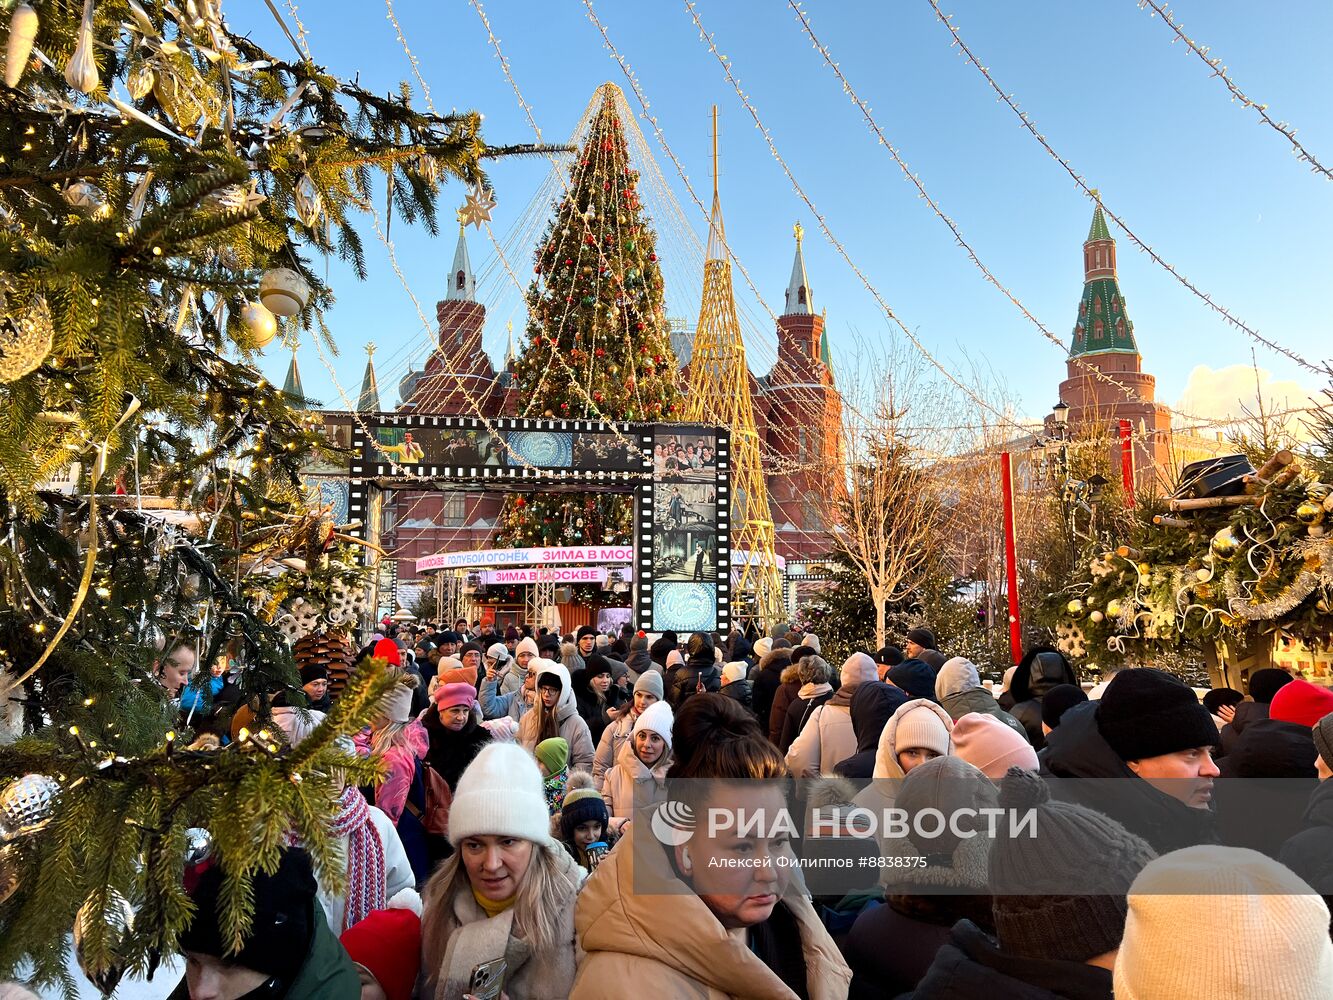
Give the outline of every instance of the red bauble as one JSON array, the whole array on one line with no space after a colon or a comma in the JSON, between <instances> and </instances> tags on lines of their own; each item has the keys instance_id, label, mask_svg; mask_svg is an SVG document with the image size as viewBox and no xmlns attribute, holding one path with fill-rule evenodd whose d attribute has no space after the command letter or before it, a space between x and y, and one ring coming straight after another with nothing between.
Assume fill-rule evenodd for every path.
<instances>
[{"instance_id":1,"label":"red bauble","mask_svg":"<svg viewBox=\"0 0 1333 1000\"><path fill-rule=\"evenodd\" d=\"M644 328L644 324L641 322L637 322L635 326L636 331L642 331Z\"/></svg>"},{"instance_id":2,"label":"red bauble","mask_svg":"<svg viewBox=\"0 0 1333 1000\"><path fill-rule=\"evenodd\" d=\"M595 355L600 358L605 356L605 350L599 347L595 351Z\"/></svg>"},{"instance_id":3,"label":"red bauble","mask_svg":"<svg viewBox=\"0 0 1333 1000\"><path fill-rule=\"evenodd\" d=\"M572 258L566 258L565 263L566 266L572 266L573 262Z\"/></svg>"},{"instance_id":4,"label":"red bauble","mask_svg":"<svg viewBox=\"0 0 1333 1000\"><path fill-rule=\"evenodd\" d=\"M572 304L574 300L572 296L566 296L566 301L568 304Z\"/></svg>"},{"instance_id":5,"label":"red bauble","mask_svg":"<svg viewBox=\"0 0 1333 1000\"><path fill-rule=\"evenodd\" d=\"M515 499L515 506L521 508L525 506L527 501L524 497L520 496Z\"/></svg>"},{"instance_id":6,"label":"red bauble","mask_svg":"<svg viewBox=\"0 0 1333 1000\"><path fill-rule=\"evenodd\" d=\"M649 261L656 262L658 259L656 253L649 253Z\"/></svg>"},{"instance_id":7,"label":"red bauble","mask_svg":"<svg viewBox=\"0 0 1333 1000\"><path fill-rule=\"evenodd\" d=\"M605 190L609 190L611 185L609 181L605 181L603 184L603 189Z\"/></svg>"}]
</instances>

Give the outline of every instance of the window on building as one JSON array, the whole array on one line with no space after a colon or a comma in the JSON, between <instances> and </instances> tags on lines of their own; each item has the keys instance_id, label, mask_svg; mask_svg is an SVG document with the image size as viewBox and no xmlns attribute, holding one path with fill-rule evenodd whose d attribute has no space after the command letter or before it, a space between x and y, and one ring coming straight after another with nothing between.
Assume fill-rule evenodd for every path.
<instances>
[{"instance_id":1,"label":"window on building","mask_svg":"<svg viewBox=\"0 0 1333 1000\"><path fill-rule=\"evenodd\" d=\"M805 286L800 286L798 289L798 302L801 306L806 304L806 290Z\"/></svg>"},{"instance_id":2,"label":"window on building","mask_svg":"<svg viewBox=\"0 0 1333 1000\"><path fill-rule=\"evenodd\" d=\"M441 526L456 528L465 526L466 510L466 499L463 493L451 493L446 496L441 516Z\"/></svg>"},{"instance_id":3,"label":"window on building","mask_svg":"<svg viewBox=\"0 0 1333 1000\"><path fill-rule=\"evenodd\" d=\"M456 289L460 291L464 290L466 286L466 276L464 270L459 270L456 275Z\"/></svg>"},{"instance_id":4,"label":"window on building","mask_svg":"<svg viewBox=\"0 0 1333 1000\"><path fill-rule=\"evenodd\" d=\"M807 429L803 427L798 429L798 459L803 462L807 461L810 459L813 448L812 433Z\"/></svg>"},{"instance_id":5,"label":"window on building","mask_svg":"<svg viewBox=\"0 0 1333 1000\"><path fill-rule=\"evenodd\" d=\"M1102 320L1096 319L1093 324L1093 335L1094 339L1099 340L1103 338L1103 329L1104 329Z\"/></svg>"},{"instance_id":6,"label":"window on building","mask_svg":"<svg viewBox=\"0 0 1333 1000\"><path fill-rule=\"evenodd\" d=\"M1096 315L1100 315L1102 311L1102 301L1099 295L1094 297L1094 312Z\"/></svg>"},{"instance_id":7,"label":"window on building","mask_svg":"<svg viewBox=\"0 0 1333 1000\"><path fill-rule=\"evenodd\" d=\"M819 496L813 492L805 495L802 501L802 527L807 531L816 532L824 530L824 523L822 513L822 506Z\"/></svg>"}]
</instances>

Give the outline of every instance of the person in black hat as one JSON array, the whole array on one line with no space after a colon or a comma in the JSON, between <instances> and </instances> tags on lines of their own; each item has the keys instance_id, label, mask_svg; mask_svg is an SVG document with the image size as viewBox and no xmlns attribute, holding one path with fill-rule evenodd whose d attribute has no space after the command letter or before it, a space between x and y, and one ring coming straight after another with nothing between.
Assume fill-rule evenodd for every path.
<instances>
[{"instance_id":1,"label":"person in black hat","mask_svg":"<svg viewBox=\"0 0 1333 1000\"><path fill-rule=\"evenodd\" d=\"M590 625L583 625L576 631L576 644L579 655L586 661L592 655L598 632Z\"/></svg>"},{"instance_id":2,"label":"person in black hat","mask_svg":"<svg viewBox=\"0 0 1333 1000\"><path fill-rule=\"evenodd\" d=\"M1076 674L1062 653L1050 646L1034 646L1027 651L1015 671L1009 691L1014 703L1007 711L1022 724L1034 748L1039 751L1047 744L1042 728L1042 704L1045 694L1056 686L1068 684L1078 687L1079 682Z\"/></svg>"},{"instance_id":3,"label":"person in black hat","mask_svg":"<svg viewBox=\"0 0 1333 1000\"><path fill-rule=\"evenodd\" d=\"M1117 781L1053 780L1051 796L1094 808L1116 819L1160 853L1217 840L1211 804L1214 778L1220 773L1211 756L1218 737L1210 715L1190 688L1171 674L1151 668L1131 668L1118 673L1099 701L1077 705L1065 712L1058 727L1051 732L1042 766L1043 777L1066 779L1125 779Z\"/></svg>"},{"instance_id":4,"label":"person in black hat","mask_svg":"<svg viewBox=\"0 0 1333 1000\"><path fill-rule=\"evenodd\" d=\"M328 713L331 706L331 698L329 692L327 665L321 664L310 664L302 667L300 671L300 677L303 689L310 701L309 709Z\"/></svg>"},{"instance_id":5,"label":"person in black hat","mask_svg":"<svg viewBox=\"0 0 1333 1000\"><path fill-rule=\"evenodd\" d=\"M209 1000L215 998L263 998L267 1000L360 1000L360 979L351 960L332 933L316 899L317 888L310 857L303 849L289 848L283 852L277 870L271 874L260 872L254 876L251 890L252 920L249 934L239 952L230 951L228 936L219 925L224 872L213 860L187 870L187 890L196 908L192 919L178 941L186 960L186 974L168 1000Z\"/></svg>"},{"instance_id":6,"label":"person in black hat","mask_svg":"<svg viewBox=\"0 0 1333 1000\"><path fill-rule=\"evenodd\" d=\"M951 1000L962 997L988 997L999 1000L1113 1000L1112 967L1123 936L1128 908L1127 893L1136 876L1156 857L1150 846L1118 823L1092 810L1051 800L1045 783L1030 771L1012 767L1000 785L999 808L1036 815L1031 835L1013 833L1002 823L988 857L994 936L969 920L958 921L913 994L913 1000Z\"/></svg>"},{"instance_id":7,"label":"person in black hat","mask_svg":"<svg viewBox=\"0 0 1333 1000\"><path fill-rule=\"evenodd\" d=\"M930 629L924 627L912 628L907 632L903 652L907 659L920 659L922 651L937 649L937 641L935 635Z\"/></svg>"},{"instance_id":8,"label":"person in black hat","mask_svg":"<svg viewBox=\"0 0 1333 1000\"><path fill-rule=\"evenodd\" d=\"M1043 734L1049 736L1050 732L1058 726L1062 717L1070 708L1088 701L1088 696L1078 685L1062 684L1050 689L1041 699L1041 721Z\"/></svg>"},{"instance_id":9,"label":"person in black hat","mask_svg":"<svg viewBox=\"0 0 1333 1000\"><path fill-rule=\"evenodd\" d=\"M1223 755L1232 753L1248 725L1270 718L1270 703L1281 688L1292 681L1294 677L1286 671L1276 668L1263 668L1251 675L1248 680L1248 692L1253 701L1244 701L1234 707L1230 712L1224 711L1218 712L1226 724L1222 730L1221 737Z\"/></svg>"}]
</instances>

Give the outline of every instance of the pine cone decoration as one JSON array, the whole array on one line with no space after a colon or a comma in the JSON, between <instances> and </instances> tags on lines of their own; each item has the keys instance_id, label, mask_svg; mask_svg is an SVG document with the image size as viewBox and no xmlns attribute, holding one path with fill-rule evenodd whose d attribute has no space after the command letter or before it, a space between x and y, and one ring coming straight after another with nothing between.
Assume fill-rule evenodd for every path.
<instances>
[{"instance_id":1,"label":"pine cone decoration","mask_svg":"<svg viewBox=\"0 0 1333 1000\"><path fill-rule=\"evenodd\" d=\"M313 632L298 640L294 645L293 652L298 669L302 670L309 666L322 665L328 670L329 695L335 699L340 695L348 680L352 668L355 652L348 636L339 629L320 632Z\"/></svg>"}]
</instances>

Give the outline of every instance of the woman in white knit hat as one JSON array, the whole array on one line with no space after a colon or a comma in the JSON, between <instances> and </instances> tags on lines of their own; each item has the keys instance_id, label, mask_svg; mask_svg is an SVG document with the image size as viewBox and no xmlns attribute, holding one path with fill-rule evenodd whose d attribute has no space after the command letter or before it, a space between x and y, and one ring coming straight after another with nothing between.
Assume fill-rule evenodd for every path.
<instances>
[{"instance_id":1,"label":"woman in white knit hat","mask_svg":"<svg viewBox=\"0 0 1333 1000\"><path fill-rule=\"evenodd\" d=\"M672 760L672 737L673 713L668 702L657 702L641 713L632 728L631 737L621 749L615 767L607 772L602 792L610 817L610 829L618 835L638 808L645 808L666 801L665 779Z\"/></svg>"},{"instance_id":2,"label":"woman in white knit hat","mask_svg":"<svg viewBox=\"0 0 1333 1000\"><path fill-rule=\"evenodd\" d=\"M1326 1000L1333 995L1333 944L1329 936L1329 910L1321 897L1286 867L1253 850L1202 844L1173 851L1149 863L1130 886L1125 934L1115 961L1113 976L1115 1000L1176 1000L1183 997L1206 997L1210 1000ZM1210 927L1225 928L1226 944L1201 954L1200 936L1188 932L1204 918Z\"/></svg>"},{"instance_id":3,"label":"woman in white knit hat","mask_svg":"<svg viewBox=\"0 0 1333 1000\"><path fill-rule=\"evenodd\" d=\"M880 816L884 810L894 807L901 780L915 767L926 761L953 753L952 734L953 722L943 708L929 699L914 699L899 706L882 730L875 758L873 781L855 796L854 804Z\"/></svg>"},{"instance_id":4,"label":"woman in white knit hat","mask_svg":"<svg viewBox=\"0 0 1333 1000\"><path fill-rule=\"evenodd\" d=\"M450 810L449 839L456 852L436 870L425 889L422 935L426 997L452 1000L479 991L474 971L503 961L502 990L509 1000L569 997L578 962L573 920L574 900L586 873L550 835L550 820L540 774L532 757L517 745L494 743L484 747L460 778Z\"/></svg>"}]
</instances>

